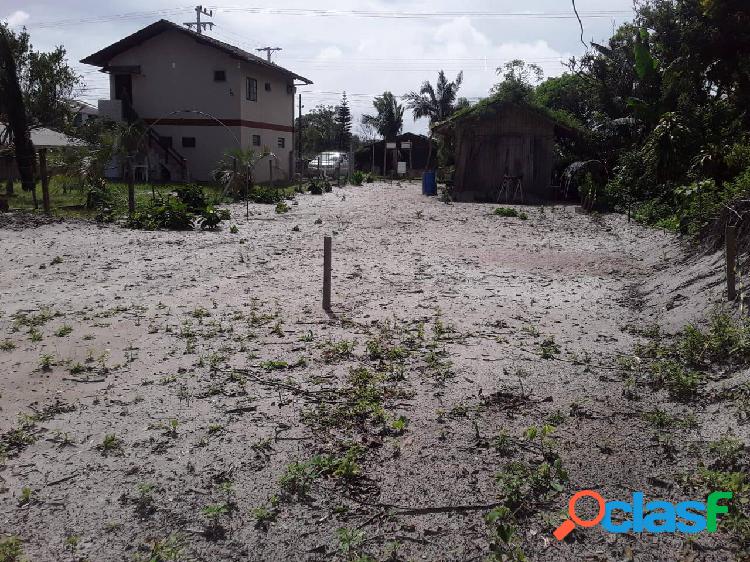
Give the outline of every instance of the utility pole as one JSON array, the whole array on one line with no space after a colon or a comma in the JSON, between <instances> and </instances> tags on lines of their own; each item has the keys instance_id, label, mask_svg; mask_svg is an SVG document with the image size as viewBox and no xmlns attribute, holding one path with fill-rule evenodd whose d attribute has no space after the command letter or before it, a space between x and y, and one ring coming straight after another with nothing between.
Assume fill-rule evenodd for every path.
<instances>
[{"instance_id":1,"label":"utility pole","mask_svg":"<svg viewBox=\"0 0 750 562\"><path fill-rule=\"evenodd\" d=\"M213 10L209 11L204 8L200 5L195 7L196 17L196 22L184 22L184 25L191 29L194 25L198 34L202 34L204 29L208 28L213 29L214 23L212 22L201 22L201 14L209 17L213 17Z\"/></svg>"},{"instance_id":2,"label":"utility pole","mask_svg":"<svg viewBox=\"0 0 750 562\"><path fill-rule=\"evenodd\" d=\"M271 53L275 51L280 51L284 49L277 47L262 47L264 48L260 48L256 49L256 51L261 52L266 52L266 57L268 62L271 62Z\"/></svg>"},{"instance_id":3,"label":"utility pole","mask_svg":"<svg viewBox=\"0 0 750 562\"><path fill-rule=\"evenodd\" d=\"M302 100L302 96L301 92L298 96L299 101L298 102L298 116L299 114L298 123L298 158L301 163L302 159L302 111L303 107Z\"/></svg>"}]
</instances>

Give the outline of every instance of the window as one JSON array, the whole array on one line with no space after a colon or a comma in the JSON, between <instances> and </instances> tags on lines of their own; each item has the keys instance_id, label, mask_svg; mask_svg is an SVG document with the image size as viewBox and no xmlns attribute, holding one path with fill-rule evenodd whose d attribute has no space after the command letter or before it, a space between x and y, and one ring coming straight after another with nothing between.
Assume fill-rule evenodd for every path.
<instances>
[{"instance_id":1,"label":"window","mask_svg":"<svg viewBox=\"0 0 750 562\"><path fill-rule=\"evenodd\" d=\"M250 101L257 102L258 97L257 86L257 79L247 77L246 80L246 99Z\"/></svg>"},{"instance_id":2,"label":"window","mask_svg":"<svg viewBox=\"0 0 750 562\"><path fill-rule=\"evenodd\" d=\"M281 148L285 148L285 138L283 137L279 137L278 140L278 147Z\"/></svg>"},{"instance_id":3,"label":"window","mask_svg":"<svg viewBox=\"0 0 750 562\"><path fill-rule=\"evenodd\" d=\"M260 135L252 135L252 145L255 146L260 146L261 144L261 139Z\"/></svg>"},{"instance_id":4,"label":"window","mask_svg":"<svg viewBox=\"0 0 750 562\"><path fill-rule=\"evenodd\" d=\"M270 92L272 88L271 89L271 84L270 82L266 82L265 85L265 91L269 91Z\"/></svg>"},{"instance_id":5,"label":"window","mask_svg":"<svg viewBox=\"0 0 750 562\"><path fill-rule=\"evenodd\" d=\"M192 148L196 147L196 138L194 137L182 137L182 147L187 148Z\"/></svg>"},{"instance_id":6,"label":"window","mask_svg":"<svg viewBox=\"0 0 750 562\"><path fill-rule=\"evenodd\" d=\"M218 70L214 71L214 81L217 82L225 82L226 80L226 72L223 70Z\"/></svg>"}]
</instances>

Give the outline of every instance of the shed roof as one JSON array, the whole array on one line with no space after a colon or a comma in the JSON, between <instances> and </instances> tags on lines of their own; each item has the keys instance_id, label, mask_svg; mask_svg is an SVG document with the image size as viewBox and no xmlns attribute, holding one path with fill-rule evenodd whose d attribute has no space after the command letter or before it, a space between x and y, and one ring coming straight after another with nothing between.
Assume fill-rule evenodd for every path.
<instances>
[{"instance_id":1,"label":"shed roof","mask_svg":"<svg viewBox=\"0 0 750 562\"><path fill-rule=\"evenodd\" d=\"M116 56L166 31L177 31L191 37L197 42L217 49L239 60L256 64L271 69L308 84L313 84L310 80L282 67L237 47L191 30L167 20L162 19L81 60L81 63L106 68L110 60Z\"/></svg>"},{"instance_id":2,"label":"shed roof","mask_svg":"<svg viewBox=\"0 0 750 562\"><path fill-rule=\"evenodd\" d=\"M472 106L459 110L447 119L434 125L433 131L444 134L450 131L455 124L472 119L478 120L493 117L500 113L516 110L532 112L550 122L558 131L566 133L581 132L581 128L571 116L527 101L510 101L501 94L497 94L481 100Z\"/></svg>"},{"instance_id":3,"label":"shed roof","mask_svg":"<svg viewBox=\"0 0 750 562\"><path fill-rule=\"evenodd\" d=\"M62 133L46 128L37 128L31 130L30 134L31 140L35 148L39 149L44 148L54 148L84 146L86 144L82 141L68 136ZM5 138L5 133L6 125L0 123L0 138ZM7 145L0 145L1 149Z\"/></svg>"}]
</instances>

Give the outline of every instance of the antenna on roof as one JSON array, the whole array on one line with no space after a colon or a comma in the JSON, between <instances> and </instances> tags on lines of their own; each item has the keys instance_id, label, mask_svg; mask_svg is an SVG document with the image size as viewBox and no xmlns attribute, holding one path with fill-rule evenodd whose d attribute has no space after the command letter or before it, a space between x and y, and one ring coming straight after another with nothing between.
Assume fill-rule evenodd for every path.
<instances>
[{"instance_id":1,"label":"antenna on roof","mask_svg":"<svg viewBox=\"0 0 750 562\"><path fill-rule=\"evenodd\" d=\"M275 51L280 51L284 49L277 47L262 47L264 48L259 48L255 50L258 51L265 51L267 56L267 61L271 63L271 53Z\"/></svg>"},{"instance_id":2,"label":"antenna on roof","mask_svg":"<svg viewBox=\"0 0 750 562\"><path fill-rule=\"evenodd\" d=\"M209 17L213 17L213 10L209 11L204 8L200 5L195 7L196 17L196 22L184 22L184 25L191 29L194 25L198 34L202 34L206 27L213 29L214 23L212 22L201 22L201 14Z\"/></svg>"}]
</instances>

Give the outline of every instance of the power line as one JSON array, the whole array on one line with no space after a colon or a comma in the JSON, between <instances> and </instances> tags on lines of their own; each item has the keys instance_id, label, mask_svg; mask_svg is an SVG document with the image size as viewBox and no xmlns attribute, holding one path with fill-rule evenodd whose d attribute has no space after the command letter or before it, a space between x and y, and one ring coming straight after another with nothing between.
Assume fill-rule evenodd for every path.
<instances>
[{"instance_id":1,"label":"power line","mask_svg":"<svg viewBox=\"0 0 750 562\"><path fill-rule=\"evenodd\" d=\"M463 17L488 18L566 19L576 19L575 15L568 12L508 12L486 11L463 11L423 12L394 10L388 11L360 10L336 10L285 8L269 8L230 6L211 6L212 8L225 13L236 13L241 12L262 15L273 15L319 17L345 17L395 19L439 19ZM608 18L625 15L632 15L633 10L595 10L593 11L579 12L580 18Z\"/></svg>"},{"instance_id":2,"label":"power line","mask_svg":"<svg viewBox=\"0 0 750 562\"><path fill-rule=\"evenodd\" d=\"M345 17L387 19L450 19L460 17L490 19L576 19L575 15L568 12L509 12L487 11L454 11L432 12L353 10L330 10L225 6L209 6L209 8L226 13L245 13L261 15L297 16L312 17ZM167 9L131 12L79 18L69 18L36 22L32 20L26 25L30 28L39 29L152 18L184 14L188 11L194 10L194 6L183 6ZM620 16L632 16L633 10L596 10L592 11L578 11L581 19L607 19Z\"/></svg>"},{"instance_id":3,"label":"power line","mask_svg":"<svg viewBox=\"0 0 750 562\"><path fill-rule=\"evenodd\" d=\"M151 19L155 17L160 17L184 14L188 10L192 9L191 5L182 7L149 11L132 12L89 17L83 18L71 18L36 22L32 20L25 25L29 28L36 29L51 28L80 25L83 24L91 24L142 19Z\"/></svg>"}]
</instances>

